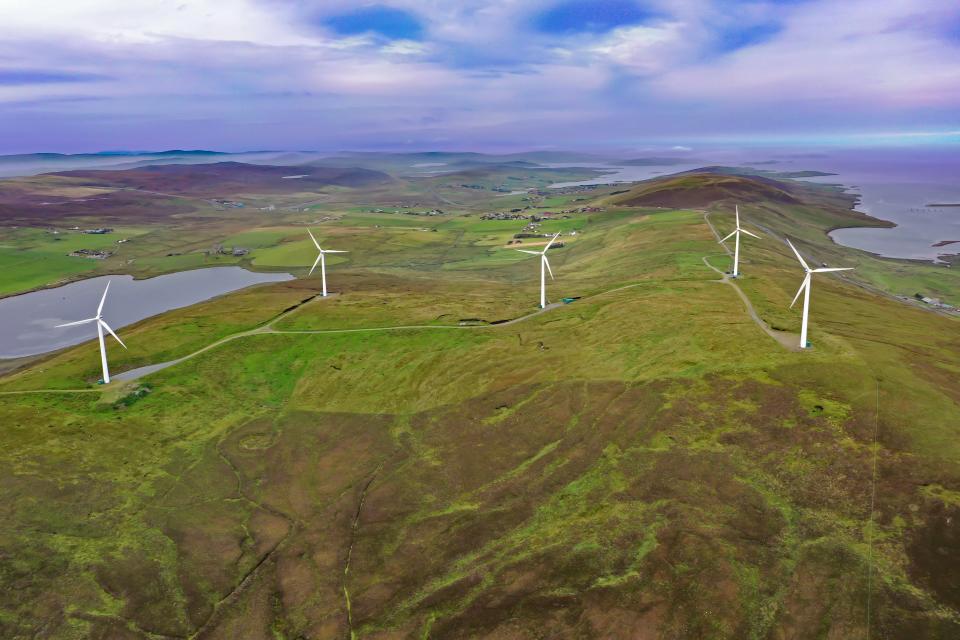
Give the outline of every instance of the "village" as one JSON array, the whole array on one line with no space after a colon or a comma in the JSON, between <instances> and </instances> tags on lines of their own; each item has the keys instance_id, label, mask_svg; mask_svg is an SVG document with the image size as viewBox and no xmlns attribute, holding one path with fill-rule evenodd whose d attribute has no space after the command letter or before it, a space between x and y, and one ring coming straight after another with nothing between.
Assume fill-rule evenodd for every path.
<instances>
[{"instance_id":1,"label":"village","mask_svg":"<svg viewBox=\"0 0 960 640\"><path fill-rule=\"evenodd\" d=\"M556 212L552 211L538 211L534 213L524 214L523 211L534 209L528 206L521 209L519 208L512 209L508 212L493 212L485 213L480 216L480 220L529 220L537 222L543 220L558 219L554 216L558 216L563 219L569 219L571 214L594 213L605 211L603 207L587 206L561 210Z\"/></svg>"}]
</instances>

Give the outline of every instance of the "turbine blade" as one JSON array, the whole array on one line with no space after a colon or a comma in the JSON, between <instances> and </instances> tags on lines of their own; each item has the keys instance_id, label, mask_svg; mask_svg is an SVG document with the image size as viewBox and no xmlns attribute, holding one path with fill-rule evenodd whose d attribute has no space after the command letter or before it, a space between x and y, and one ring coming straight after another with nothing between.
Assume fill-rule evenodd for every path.
<instances>
[{"instance_id":1,"label":"turbine blade","mask_svg":"<svg viewBox=\"0 0 960 640\"><path fill-rule=\"evenodd\" d=\"M543 255L539 252L534 251L519 249L514 249L517 251L529 254L536 255Z\"/></svg>"},{"instance_id":2,"label":"turbine blade","mask_svg":"<svg viewBox=\"0 0 960 640\"><path fill-rule=\"evenodd\" d=\"M97 320L97 318L90 318L88 319L56 325L55 328L74 326L88 323Z\"/></svg>"},{"instance_id":3,"label":"turbine blade","mask_svg":"<svg viewBox=\"0 0 960 640\"><path fill-rule=\"evenodd\" d=\"M740 228L739 208L738 205L735 205L736 225L737 230L741 229Z\"/></svg>"},{"instance_id":4,"label":"turbine blade","mask_svg":"<svg viewBox=\"0 0 960 640\"><path fill-rule=\"evenodd\" d=\"M97 315L98 317L102 314L102 310L108 293L111 281L108 281L97 310Z\"/></svg>"},{"instance_id":5,"label":"turbine blade","mask_svg":"<svg viewBox=\"0 0 960 640\"><path fill-rule=\"evenodd\" d=\"M719 243L722 243L726 241L737 233L737 230L735 230L729 234L721 240L720 239Z\"/></svg>"},{"instance_id":6,"label":"turbine blade","mask_svg":"<svg viewBox=\"0 0 960 640\"><path fill-rule=\"evenodd\" d=\"M810 275L807 274L804 279L793 300L791 303L790 308L792 308L803 291L805 287L809 286L810 279Z\"/></svg>"},{"instance_id":7,"label":"turbine blade","mask_svg":"<svg viewBox=\"0 0 960 640\"><path fill-rule=\"evenodd\" d=\"M308 276L312 274L319 263L321 259L322 255L322 251L321 254L317 256L317 257L310 270L308 274Z\"/></svg>"},{"instance_id":8,"label":"turbine blade","mask_svg":"<svg viewBox=\"0 0 960 640\"><path fill-rule=\"evenodd\" d=\"M820 268L812 270L814 273L833 272L841 271L854 270L854 268Z\"/></svg>"},{"instance_id":9,"label":"turbine blade","mask_svg":"<svg viewBox=\"0 0 960 640\"><path fill-rule=\"evenodd\" d=\"M312 232L308 227L308 233L314 244L318 250L322 250L318 242L314 236L313 236Z\"/></svg>"},{"instance_id":10,"label":"turbine blade","mask_svg":"<svg viewBox=\"0 0 960 640\"><path fill-rule=\"evenodd\" d=\"M542 252L544 255L548 251L551 246L560 234L560 232L557 232L546 245Z\"/></svg>"},{"instance_id":11,"label":"turbine blade","mask_svg":"<svg viewBox=\"0 0 960 640\"><path fill-rule=\"evenodd\" d=\"M542 259L547 270L550 275L552 281L554 278L553 274L548 260L545 254L543 256L542 254Z\"/></svg>"},{"instance_id":12,"label":"turbine blade","mask_svg":"<svg viewBox=\"0 0 960 640\"><path fill-rule=\"evenodd\" d=\"M323 250L324 253L346 253L350 251L342 250Z\"/></svg>"},{"instance_id":13,"label":"turbine blade","mask_svg":"<svg viewBox=\"0 0 960 640\"><path fill-rule=\"evenodd\" d=\"M807 264L803 259L797 250L787 237L786 241L792 250L803 267L806 271L810 271L810 270Z\"/></svg>"},{"instance_id":14,"label":"turbine blade","mask_svg":"<svg viewBox=\"0 0 960 640\"><path fill-rule=\"evenodd\" d=\"M127 349L126 345L123 342L119 337L105 321L99 320L101 326L105 329L126 349Z\"/></svg>"},{"instance_id":15,"label":"turbine blade","mask_svg":"<svg viewBox=\"0 0 960 640\"><path fill-rule=\"evenodd\" d=\"M741 233L742 232L752 237L759 239L761 237L745 229L741 229Z\"/></svg>"}]
</instances>

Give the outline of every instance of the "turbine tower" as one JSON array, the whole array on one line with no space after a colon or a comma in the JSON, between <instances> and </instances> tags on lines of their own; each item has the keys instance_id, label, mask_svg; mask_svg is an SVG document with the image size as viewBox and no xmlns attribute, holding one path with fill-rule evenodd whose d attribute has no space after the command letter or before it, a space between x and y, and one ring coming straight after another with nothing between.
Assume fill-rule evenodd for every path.
<instances>
[{"instance_id":1,"label":"turbine tower","mask_svg":"<svg viewBox=\"0 0 960 640\"><path fill-rule=\"evenodd\" d=\"M322 249L310 230L308 228L308 233L317 249L319 254L308 275L312 275L318 263L321 265L322 285L322 296L327 298L327 287L325 271L325 254L332 253L345 253L348 251L336 250Z\"/></svg>"},{"instance_id":2,"label":"turbine tower","mask_svg":"<svg viewBox=\"0 0 960 640\"><path fill-rule=\"evenodd\" d=\"M540 308L546 308L546 281L544 280L548 271L552 280L554 278L546 255L551 246L560 234L558 231L551 239L541 252L519 249L515 250L529 254L541 256L541 277L540 300Z\"/></svg>"},{"instance_id":3,"label":"turbine tower","mask_svg":"<svg viewBox=\"0 0 960 640\"><path fill-rule=\"evenodd\" d=\"M104 336L104 328L126 349L127 347L119 337L112 329L102 318L102 313L104 305L110 285L110 280L108 282L94 317L78 321L57 325L57 327L64 327L80 325L92 322L96 323L98 335L101 358L103 378L102 379L104 384L109 384L110 378Z\"/></svg>"},{"instance_id":4,"label":"turbine tower","mask_svg":"<svg viewBox=\"0 0 960 640\"><path fill-rule=\"evenodd\" d=\"M732 275L735 279L739 274L738 270L740 247L740 234L744 233L752 237L760 239L759 237L745 229L741 228L740 223L738 205L735 206L736 218L736 229L720 241L721 244L730 238L730 237L735 236L735 247L733 271Z\"/></svg>"},{"instance_id":5,"label":"turbine tower","mask_svg":"<svg viewBox=\"0 0 960 640\"><path fill-rule=\"evenodd\" d=\"M812 279L812 274L819 273L851 270L854 268L824 268L810 269L797 250L788 238L787 243L793 251L805 272L805 276L801 285L790 306L791 309L803 291L804 297L800 343L802 349L808 348L807 337L810 291Z\"/></svg>"}]
</instances>

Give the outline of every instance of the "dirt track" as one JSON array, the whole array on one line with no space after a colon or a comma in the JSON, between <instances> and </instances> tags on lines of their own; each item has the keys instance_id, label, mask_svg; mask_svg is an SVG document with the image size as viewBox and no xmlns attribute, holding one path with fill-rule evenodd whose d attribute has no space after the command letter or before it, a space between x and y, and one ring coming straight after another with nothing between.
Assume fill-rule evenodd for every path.
<instances>
[{"instance_id":1,"label":"dirt track","mask_svg":"<svg viewBox=\"0 0 960 640\"><path fill-rule=\"evenodd\" d=\"M721 275L721 279L717 281L732 286L744 304L748 314L761 329L787 349L793 351L799 351L799 335L775 330L760 318L749 299L736 282L728 273L710 264L709 255L701 257L704 264ZM732 255L731 252L721 240L721 236L709 219L709 213L704 212L704 219L728 256Z\"/></svg>"}]
</instances>

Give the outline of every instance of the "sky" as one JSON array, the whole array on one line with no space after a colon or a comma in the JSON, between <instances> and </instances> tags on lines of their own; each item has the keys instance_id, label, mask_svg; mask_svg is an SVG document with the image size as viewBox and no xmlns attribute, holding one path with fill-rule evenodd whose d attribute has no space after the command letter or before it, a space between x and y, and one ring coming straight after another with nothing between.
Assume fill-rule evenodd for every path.
<instances>
[{"instance_id":1,"label":"sky","mask_svg":"<svg viewBox=\"0 0 960 640\"><path fill-rule=\"evenodd\" d=\"M960 2L944 0L390 0L375 2L339 0L0 0L0 153L71 152L123 149L203 148L225 150L426 150L612 149L713 143L784 144L821 141L960 144Z\"/></svg>"}]
</instances>

